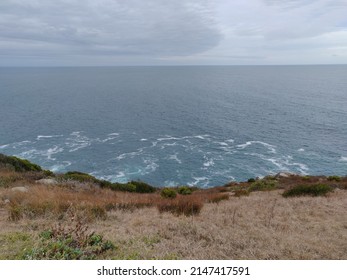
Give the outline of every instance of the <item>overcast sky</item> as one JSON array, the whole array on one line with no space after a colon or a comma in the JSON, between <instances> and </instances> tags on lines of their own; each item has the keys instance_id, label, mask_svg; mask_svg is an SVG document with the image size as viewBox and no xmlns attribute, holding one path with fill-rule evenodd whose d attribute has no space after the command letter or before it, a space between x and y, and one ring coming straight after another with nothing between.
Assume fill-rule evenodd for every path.
<instances>
[{"instance_id":1,"label":"overcast sky","mask_svg":"<svg viewBox=\"0 0 347 280\"><path fill-rule=\"evenodd\" d=\"M130 65L243 65L284 64L347 64L347 0L174 0L0 0L0 66L37 66Z\"/></svg>"}]
</instances>

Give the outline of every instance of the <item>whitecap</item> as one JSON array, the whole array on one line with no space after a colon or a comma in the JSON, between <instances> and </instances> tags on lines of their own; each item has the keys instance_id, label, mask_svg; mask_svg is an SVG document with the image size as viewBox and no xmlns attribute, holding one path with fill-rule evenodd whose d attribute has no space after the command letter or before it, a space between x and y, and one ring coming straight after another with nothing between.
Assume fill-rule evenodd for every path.
<instances>
[{"instance_id":1,"label":"whitecap","mask_svg":"<svg viewBox=\"0 0 347 280\"><path fill-rule=\"evenodd\" d=\"M178 158L177 154L173 154L175 155L169 155L168 158L169 160L173 160L179 163L180 164L182 164L182 161Z\"/></svg>"},{"instance_id":2,"label":"whitecap","mask_svg":"<svg viewBox=\"0 0 347 280\"><path fill-rule=\"evenodd\" d=\"M304 148L300 148L299 147L298 152L304 152L306 150Z\"/></svg>"},{"instance_id":3,"label":"whitecap","mask_svg":"<svg viewBox=\"0 0 347 280\"><path fill-rule=\"evenodd\" d=\"M146 164L145 171L146 173L150 173L155 171L159 166L156 162L157 161L149 159L145 159L142 161Z\"/></svg>"},{"instance_id":4,"label":"whitecap","mask_svg":"<svg viewBox=\"0 0 347 280\"><path fill-rule=\"evenodd\" d=\"M36 139L37 140L39 140L47 138L61 137L64 135L38 135Z\"/></svg>"},{"instance_id":5,"label":"whitecap","mask_svg":"<svg viewBox=\"0 0 347 280\"><path fill-rule=\"evenodd\" d=\"M4 144L6 145L2 145L1 144L0 149L3 149L9 146L9 144Z\"/></svg>"},{"instance_id":6,"label":"whitecap","mask_svg":"<svg viewBox=\"0 0 347 280\"><path fill-rule=\"evenodd\" d=\"M111 133L109 134L107 135L109 136L119 136L119 133Z\"/></svg>"},{"instance_id":7,"label":"whitecap","mask_svg":"<svg viewBox=\"0 0 347 280\"><path fill-rule=\"evenodd\" d=\"M200 185L199 183L203 181L205 181L205 183L201 186L205 187L208 186L209 180L207 177L193 177L194 180L196 180L187 184L190 186L195 186L199 184Z\"/></svg>"},{"instance_id":8,"label":"whitecap","mask_svg":"<svg viewBox=\"0 0 347 280\"><path fill-rule=\"evenodd\" d=\"M206 167L213 166L215 164L213 159L210 159L205 162L202 164Z\"/></svg>"},{"instance_id":9,"label":"whitecap","mask_svg":"<svg viewBox=\"0 0 347 280\"><path fill-rule=\"evenodd\" d=\"M70 161L64 161L64 162L56 164L50 167L49 170L51 170L53 172L58 172L64 170L66 170L64 169L72 164Z\"/></svg>"},{"instance_id":10,"label":"whitecap","mask_svg":"<svg viewBox=\"0 0 347 280\"><path fill-rule=\"evenodd\" d=\"M168 180L164 182L164 186L170 187L174 187L179 185L177 182Z\"/></svg>"},{"instance_id":11,"label":"whitecap","mask_svg":"<svg viewBox=\"0 0 347 280\"><path fill-rule=\"evenodd\" d=\"M347 162L347 157L341 156L342 157L338 160L341 162Z\"/></svg>"},{"instance_id":12,"label":"whitecap","mask_svg":"<svg viewBox=\"0 0 347 280\"><path fill-rule=\"evenodd\" d=\"M234 143L234 139L229 139L227 140L225 141L227 142Z\"/></svg>"},{"instance_id":13,"label":"whitecap","mask_svg":"<svg viewBox=\"0 0 347 280\"><path fill-rule=\"evenodd\" d=\"M140 139L140 141L147 141L149 140L145 138L141 138L143 139Z\"/></svg>"}]
</instances>

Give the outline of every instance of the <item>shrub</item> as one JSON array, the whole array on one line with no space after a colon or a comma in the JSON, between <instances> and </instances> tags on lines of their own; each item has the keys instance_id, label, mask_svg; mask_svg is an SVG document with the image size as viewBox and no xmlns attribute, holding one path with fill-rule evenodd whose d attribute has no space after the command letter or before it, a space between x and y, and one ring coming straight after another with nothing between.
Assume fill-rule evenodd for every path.
<instances>
[{"instance_id":1,"label":"shrub","mask_svg":"<svg viewBox=\"0 0 347 280\"><path fill-rule=\"evenodd\" d=\"M99 183L99 180L93 176L86 173L75 171L71 171L64 174L64 178L67 179L82 182Z\"/></svg>"},{"instance_id":2,"label":"shrub","mask_svg":"<svg viewBox=\"0 0 347 280\"><path fill-rule=\"evenodd\" d=\"M245 196L249 196L250 192L248 190L244 189L238 189L240 190L235 190L234 192L234 196L237 197Z\"/></svg>"},{"instance_id":3,"label":"shrub","mask_svg":"<svg viewBox=\"0 0 347 280\"><path fill-rule=\"evenodd\" d=\"M187 186L182 186L178 188L177 192L182 195L188 195L192 194L193 191L192 188L191 188Z\"/></svg>"},{"instance_id":4,"label":"shrub","mask_svg":"<svg viewBox=\"0 0 347 280\"><path fill-rule=\"evenodd\" d=\"M168 188L164 188L163 190L162 188L160 195L164 198L168 198L172 199L176 197L176 195L177 195L175 190Z\"/></svg>"},{"instance_id":5,"label":"shrub","mask_svg":"<svg viewBox=\"0 0 347 280\"><path fill-rule=\"evenodd\" d=\"M252 183L256 181L254 178L249 178L248 181L250 183Z\"/></svg>"},{"instance_id":6,"label":"shrub","mask_svg":"<svg viewBox=\"0 0 347 280\"><path fill-rule=\"evenodd\" d=\"M288 190L283 193L284 197L301 196L307 195L312 196L320 196L325 195L329 192L333 191L333 188L327 185L323 184L315 184L313 185L299 185Z\"/></svg>"},{"instance_id":7,"label":"shrub","mask_svg":"<svg viewBox=\"0 0 347 280\"><path fill-rule=\"evenodd\" d=\"M115 183L111 184L110 188L115 191L132 192L136 192L136 186L130 183L123 184L121 183Z\"/></svg>"},{"instance_id":8,"label":"shrub","mask_svg":"<svg viewBox=\"0 0 347 280\"><path fill-rule=\"evenodd\" d=\"M139 193L152 193L156 191L156 188L146 183L139 181L132 181L129 183L136 186L136 192Z\"/></svg>"},{"instance_id":9,"label":"shrub","mask_svg":"<svg viewBox=\"0 0 347 280\"><path fill-rule=\"evenodd\" d=\"M158 209L160 213L165 212L169 212L177 216L182 215L188 216L193 215L198 215L203 207L203 203L201 199L186 197L181 196L171 200L163 200L158 203L157 204L157 209Z\"/></svg>"},{"instance_id":10,"label":"shrub","mask_svg":"<svg viewBox=\"0 0 347 280\"><path fill-rule=\"evenodd\" d=\"M327 181L333 181L340 182L341 181L341 177L334 175L333 176L329 176L327 179L329 180Z\"/></svg>"},{"instance_id":11,"label":"shrub","mask_svg":"<svg viewBox=\"0 0 347 280\"><path fill-rule=\"evenodd\" d=\"M40 245L38 247L31 250L24 255L24 259L30 259L34 260L37 259L60 260L78 260L82 259L89 260L95 259L104 252L116 248L110 241L104 241L102 236L97 234L88 232L88 227L79 222L77 222L70 226L64 226L59 224L51 229L43 231L40 235L41 241Z\"/></svg>"},{"instance_id":12,"label":"shrub","mask_svg":"<svg viewBox=\"0 0 347 280\"><path fill-rule=\"evenodd\" d=\"M250 188L249 186L249 191L268 191L276 189L276 181L270 180L259 180L261 181L257 181L251 184Z\"/></svg>"},{"instance_id":13,"label":"shrub","mask_svg":"<svg viewBox=\"0 0 347 280\"><path fill-rule=\"evenodd\" d=\"M7 156L3 154L0 154L0 163L1 165L13 167L15 171L19 172L30 171L42 171L42 169L40 166L30 162L30 161L13 156Z\"/></svg>"},{"instance_id":14,"label":"shrub","mask_svg":"<svg viewBox=\"0 0 347 280\"><path fill-rule=\"evenodd\" d=\"M228 200L230 196L228 195L230 194L211 194L208 199L207 201L210 203L219 203L219 202L224 200Z\"/></svg>"}]
</instances>

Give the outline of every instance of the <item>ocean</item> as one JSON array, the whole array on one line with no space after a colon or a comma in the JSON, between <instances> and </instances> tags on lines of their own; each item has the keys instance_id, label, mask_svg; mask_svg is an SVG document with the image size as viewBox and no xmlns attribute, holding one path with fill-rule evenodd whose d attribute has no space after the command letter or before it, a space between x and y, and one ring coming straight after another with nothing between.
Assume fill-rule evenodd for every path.
<instances>
[{"instance_id":1,"label":"ocean","mask_svg":"<svg viewBox=\"0 0 347 280\"><path fill-rule=\"evenodd\" d=\"M202 187L209 187L285 171L301 174L347 175L347 65L332 66L192 66L142 67L0 68L0 153L25 158L55 172L78 170L114 182L126 182L130 180L141 180L156 186L196 185Z\"/></svg>"}]
</instances>

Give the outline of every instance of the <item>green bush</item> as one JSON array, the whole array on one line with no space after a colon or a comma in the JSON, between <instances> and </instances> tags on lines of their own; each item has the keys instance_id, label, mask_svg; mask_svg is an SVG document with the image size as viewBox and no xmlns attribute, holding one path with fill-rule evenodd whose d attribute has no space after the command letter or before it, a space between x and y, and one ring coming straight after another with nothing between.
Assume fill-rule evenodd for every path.
<instances>
[{"instance_id":1,"label":"green bush","mask_svg":"<svg viewBox=\"0 0 347 280\"><path fill-rule=\"evenodd\" d=\"M0 164L4 166L13 167L15 171L19 172L32 171L42 171L42 169L40 166L30 162L30 161L13 156L7 156L3 154L0 154Z\"/></svg>"},{"instance_id":2,"label":"green bush","mask_svg":"<svg viewBox=\"0 0 347 280\"><path fill-rule=\"evenodd\" d=\"M156 191L156 188L146 183L139 181L132 181L129 183L136 186L136 192L139 193L152 193Z\"/></svg>"},{"instance_id":3,"label":"green bush","mask_svg":"<svg viewBox=\"0 0 347 280\"><path fill-rule=\"evenodd\" d=\"M283 194L284 197L303 196L307 195L312 196L320 196L325 195L329 192L333 191L333 188L327 185L323 184L316 184L312 185L299 185L290 189L285 191Z\"/></svg>"},{"instance_id":4,"label":"green bush","mask_svg":"<svg viewBox=\"0 0 347 280\"><path fill-rule=\"evenodd\" d=\"M176 197L177 195L176 191L172 189L168 188L164 188L163 190L162 188L160 195L164 198L168 198L172 199Z\"/></svg>"},{"instance_id":5,"label":"green bush","mask_svg":"<svg viewBox=\"0 0 347 280\"><path fill-rule=\"evenodd\" d=\"M99 180L93 176L86 173L81 172L77 171L71 171L66 173L65 172L64 177L65 179L77 181L85 183L83 182L97 183L97 184L101 181Z\"/></svg>"},{"instance_id":6,"label":"green bush","mask_svg":"<svg viewBox=\"0 0 347 280\"><path fill-rule=\"evenodd\" d=\"M249 178L248 181L250 183L252 183L256 181L254 178Z\"/></svg>"},{"instance_id":7,"label":"green bush","mask_svg":"<svg viewBox=\"0 0 347 280\"><path fill-rule=\"evenodd\" d=\"M90 260L97 259L99 255L103 254L105 251L114 249L116 247L109 241L105 241L102 236L94 233L88 233L88 227L82 225L79 221L76 224L69 226L58 225L51 229L43 231L40 235L41 241L38 247L35 248L24 254L23 258L33 260L45 259L48 260Z\"/></svg>"},{"instance_id":8,"label":"green bush","mask_svg":"<svg viewBox=\"0 0 347 280\"><path fill-rule=\"evenodd\" d=\"M187 186L182 186L178 188L177 191L179 194L184 195L188 195L192 194L193 191L192 188L191 188Z\"/></svg>"},{"instance_id":9,"label":"green bush","mask_svg":"<svg viewBox=\"0 0 347 280\"><path fill-rule=\"evenodd\" d=\"M250 188L249 186L249 191L268 191L276 189L277 182L273 180L260 180L251 184Z\"/></svg>"},{"instance_id":10,"label":"green bush","mask_svg":"<svg viewBox=\"0 0 347 280\"><path fill-rule=\"evenodd\" d=\"M333 181L340 182L341 181L341 177L334 175L333 176L329 176L327 179L329 180L327 181Z\"/></svg>"},{"instance_id":11,"label":"green bush","mask_svg":"<svg viewBox=\"0 0 347 280\"><path fill-rule=\"evenodd\" d=\"M115 191L132 192L136 192L136 186L130 183L124 183L126 184L120 183L113 183L110 188Z\"/></svg>"}]
</instances>

